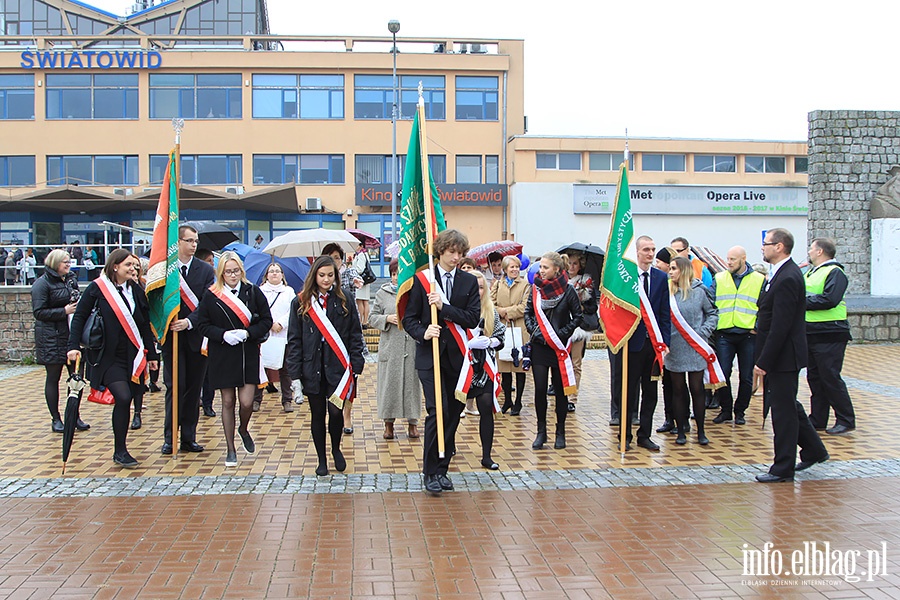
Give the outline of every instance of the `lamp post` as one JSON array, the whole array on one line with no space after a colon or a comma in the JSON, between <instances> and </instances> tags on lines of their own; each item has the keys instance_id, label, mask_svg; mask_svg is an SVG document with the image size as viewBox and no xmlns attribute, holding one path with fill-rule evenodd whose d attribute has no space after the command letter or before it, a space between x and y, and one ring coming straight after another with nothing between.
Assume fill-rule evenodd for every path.
<instances>
[{"instance_id":1,"label":"lamp post","mask_svg":"<svg viewBox=\"0 0 900 600\"><path fill-rule=\"evenodd\" d=\"M388 28L392 35L392 47L391 51L393 59L393 64L392 95L393 99L392 108L392 159L391 192L391 222L392 228L391 243L397 239L397 179L399 171L397 164L397 130L398 108L397 58L396 35L400 29L400 21L391 19L388 23Z\"/></svg>"}]
</instances>

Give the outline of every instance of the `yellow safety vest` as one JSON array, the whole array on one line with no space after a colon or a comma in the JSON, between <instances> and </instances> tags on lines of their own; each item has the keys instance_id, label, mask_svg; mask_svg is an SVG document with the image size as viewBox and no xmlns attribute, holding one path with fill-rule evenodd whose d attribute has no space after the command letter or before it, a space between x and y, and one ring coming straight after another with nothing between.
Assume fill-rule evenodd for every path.
<instances>
[{"instance_id":1,"label":"yellow safety vest","mask_svg":"<svg viewBox=\"0 0 900 600\"><path fill-rule=\"evenodd\" d=\"M826 280L829 273L836 268L842 268L835 264L830 264L817 269L812 269L806 273L806 294L818 295L823 293ZM819 322L842 321L847 319L847 309L843 297L840 303L836 306L830 309L824 310L807 310L805 318L806 322Z\"/></svg>"},{"instance_id":2,"label":"yellow safety vest","mask_svg":"<svg viewBox=\"0 0 900 600\"><path fill-rule=\"evenodd\" d=\"M743 277L739 288L735 287L734 280L730 271L724 271L716 274L716 305L719 311L718 330L728 329L734 327L750 330L755 327L758 309L757 302L765 280L764 276L756 271L752 271Z\"/></svg>"}]
</instances>

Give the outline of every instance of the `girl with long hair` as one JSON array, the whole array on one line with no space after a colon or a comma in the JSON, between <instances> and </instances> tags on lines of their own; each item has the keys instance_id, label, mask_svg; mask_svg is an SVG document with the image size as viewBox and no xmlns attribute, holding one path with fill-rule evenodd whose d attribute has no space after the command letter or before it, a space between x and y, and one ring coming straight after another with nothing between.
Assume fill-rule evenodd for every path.
<instances>
[{"instance_id":1,"label":"girl with long hair","mask_svg":"<svg viewBox=\"0 0 900 600\"><path fill-rule=\"evenodd\" d=\"M326 455L326 413L335 469L340 472L346 470L346 461L339 447L344 425L343 408L350 400L357 376L362 372L364 366L362 330L355 302L347 298L338 280L337 266L331 256L319 256L307 275L302 291L291 303L285 364L289 374L295 380L300 380L303 390L309 401L311 416L311 431L318 458L317 476L328 475Z\"/></svg>"}]
</instances>

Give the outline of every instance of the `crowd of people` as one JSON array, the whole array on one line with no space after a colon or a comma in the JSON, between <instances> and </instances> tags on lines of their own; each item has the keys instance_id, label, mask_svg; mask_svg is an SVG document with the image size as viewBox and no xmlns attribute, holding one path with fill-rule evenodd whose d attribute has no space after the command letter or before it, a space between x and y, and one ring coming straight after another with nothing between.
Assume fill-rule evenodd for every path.
<instances>
[{"instance_id":1,"label":"crowd of people","mask_svg":"<svg viewBox=\"0 0 900 600\"><path fill-rule=\"evenodd\" d=\"M576 409L586 342L598 330L599 284L587 271L583 252L543 253L532 282L525 276L520 257L491 254L484 273L470 257L467 236L456 230L443 230L434 241L435 268L414 277L402 317L397 312L398 262L389 264L390 279L371 294L359 275L368 265L333 245L314 261L301 291L288 286L278 263L270 265L260 286L248 281L239 255L225 251L213 268L211 253L197 252L198 232L188 224L179 227L178 268L181 278L181 307L169 330L181 337L175 357L171 334L159 348L151 331L140 258L122 248L110 252L99 275L82 291L71 268L72 252L53 249L32 288L37 362L46 368L45 393L53 433L64 431L59 408L59 385L63 370L82 358L92 386L113 394L114 463L130 469L138 465L125 446L132 405L131 429L140 429L143 394L156 387L160 358L166 392L161 453L205 451L196 439L200 411L213 418L212 392L220 391L226 467L238 465L235 426L247 455L257 448L249 427L253 412L262 409L263 390L280 391L283 412L293 412L295 397L308 399L311 433L318 459L317 476L347 469L340 440L353 432L350 410L365 363L364 324L380 331L376 403L385 441L398 438L397 420L405 421L407 438L422 438L425 490L435 495L454 488L449 474L461 417L477 416L484 469L500 469L492 453L496 413L518 417L530 400L535 417L534 451L548 444L548 398L554 397L553 448L566 449L566 420ZM831 239L812 239L806 275L790 258L794 238L784 229L769 230L761 250L769 268L750 266L745 248L733 247L727 253L727 269L715 274L693 254L686 238L676 237L664 248L645 235L635 240L639 293L643 310L627 346L610 354L610 421L630 450L635 424L637 446L656 453L661 447L652 439L658 398L658 380L662 380L665 419L655 432L674 434L677 446L687 444L693 418L697 444L708 446L707 408L719 408L711 423L742 425L757 384L761 387L773 414L775 464L759 481L783 481L829 457L818 431L841 436L856 428L852 402L839 373L850 334L843 297L848 284ZM85 330L98 310L104 323L102 351L83 349ZM797 400L797 378L806 366L811 396L809 413ZM178 402L179 441L172 438L172 402ZM739 369L736 398L730 383L734 359ZM178 360L177 398L173 397L173 361ZM623 379L626 375L627 414L622 413ZM443 439L439 439L437 407L441 407ZM524 397L529 371L534 396ZM438 339L438 372L431 348ZM79 431L91 427L76 416ZM330 437L331 462L325 448ZM794 463L798 443L801 461Z\"/></svg>"}]
</instances>

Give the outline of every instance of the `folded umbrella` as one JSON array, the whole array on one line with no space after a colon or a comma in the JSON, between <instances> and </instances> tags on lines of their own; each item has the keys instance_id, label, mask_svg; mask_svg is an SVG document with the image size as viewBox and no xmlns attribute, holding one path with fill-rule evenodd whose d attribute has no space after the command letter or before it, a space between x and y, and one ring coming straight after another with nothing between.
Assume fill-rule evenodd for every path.
<instances>
[{"instance_id":1,"label":"folded umbrella","mask_svg":"<svg viewBox=\"0 0 900 600\"><path fill-rule=\"evenodd\" d=\"M64 414L64 427L62 439L62 459L63 463L62 474L65 475L65 469L73 441L75 429L79 414L80 402L86 383L81 372L81 362L80 357L76 361L75 368L73 372L67 380L68 394L66 406Z\"/></svg>"},{"instance_id":2,"label":"folded umbrella","mask_svg":"<svg viewBox=\"0 0 900 600\"><path fill-rule=\"evenodd\" d=\"M467 257L472 259L481 266L486 266L488 263L488 256L492 253L496 252L502 256L517 255L522 252L523 244L510 240L501 240L499 241L494 241L479 245L469 250Z\"/></svg>"}]
</instances>

